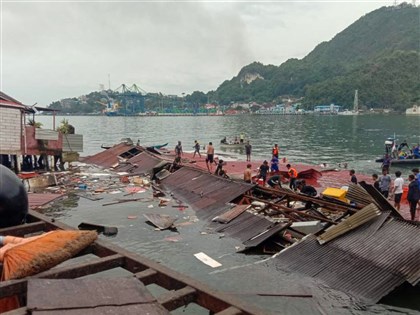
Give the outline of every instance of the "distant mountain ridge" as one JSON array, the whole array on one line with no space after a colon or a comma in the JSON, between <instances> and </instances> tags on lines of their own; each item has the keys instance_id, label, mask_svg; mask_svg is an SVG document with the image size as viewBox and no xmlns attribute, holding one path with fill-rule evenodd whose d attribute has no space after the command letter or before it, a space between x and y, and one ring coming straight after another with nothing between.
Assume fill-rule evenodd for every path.
<instances>
[{"instance_id":1,"label":"distant mountain ridge","mask_svg":"<svg viewBox=\"0 0 420 315\"><path fill-rule=\"evenodd\" d=\"M290 59L279 66L267 65L255 62L242 68L237 76L222 83L213 94L220 103L257 101L258 102L269 102L286 96L303 97L304 106L309 107L314 105L334 103L350 107L353 101L354 90L359 89L359 103L370 108L390 108L402 111L420 99L420 8L405 3L395 7L382 7L362 17L329 41L321 43L303 59Z\"/></svg>"}]
</instances>

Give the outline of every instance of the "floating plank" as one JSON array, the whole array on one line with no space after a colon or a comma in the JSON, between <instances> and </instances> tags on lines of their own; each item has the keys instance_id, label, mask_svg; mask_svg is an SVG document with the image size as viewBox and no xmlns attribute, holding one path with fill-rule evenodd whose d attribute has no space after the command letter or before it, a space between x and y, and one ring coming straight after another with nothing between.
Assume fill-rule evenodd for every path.
<instances>
[{"instance_id":1,"label":"floating plank","mask_svg":"<svg viewBox=\"0 0 420 315\"><path fill-rule=\"evenodd\" d=\"M216 268L222 266L222 264L221 264L204 253L202 252L194 254L194 256L205 264L213 268Z\"/></svg>"}]
</instances>

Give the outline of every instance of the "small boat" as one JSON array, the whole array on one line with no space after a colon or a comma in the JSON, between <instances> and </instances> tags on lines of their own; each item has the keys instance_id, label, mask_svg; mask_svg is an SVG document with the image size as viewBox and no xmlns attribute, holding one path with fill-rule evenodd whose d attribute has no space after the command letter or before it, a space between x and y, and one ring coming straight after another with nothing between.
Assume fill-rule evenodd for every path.
<instances>
[{"instance_id":1,"label":"small boat","mask_svg":"<svg viewBox=\"0 0 420 315\"><path fill-rule=\"evenodd\" d=\"M237 137L236 136L234 141L232 140L228 141L225 136L220 142L220 148L222 149L226 149L241 150L245 149L245 146L248 140L249 139L243 139L242 137L242 141Z\"/></svg>"},{"instance_id":2,"label":"small boat","mask_svg":"<svg viewBox=\"0 0 420 315\"><path fill-rule=\"evenodd\" d=\"M420 158L406 158L404 159L391 159L391 165L420 165ZM385 158L379 158L375 160L375 162L382 163L384 159Z\"/></svg>"},{"instance_id":3,"label":"small boat","mask_svg":"<svg viewBox=\"0 0 420 315\"><path fill-rule=\"evenodd\" d=\"M385 155L387 154L392 157L391 160L391 165L420 165L420 158L418 155L418 151L417 154L414 150L414 154L409 155L405 157L399 158L395 158L398 154L397 148L398 148L396 141L395 136L393 138L391 137L385 140L385 152L384 157L379 158L375 160L375 162L382 163L384 160Z\"/></svg>"},{"instance_id":4,"label":"small boat","mask_svg":"<svg viewBox=\"0 0 420 315\"><path fill-rule=\"evenodd\" d=\"M149 146L147 147L152 147L156 149L160 149L168 145L168 143L164 143L164 144Z\"/></svg>"},{"instance_id":5,"label":"small boat","mask_svg":"<svg viewBox=\"0 0 420 315\"><path fill-rule=\"evenodd\" d=\"M164 143L166 144L157 145L147 146L146 149L147 151L158 154L160 154L162 153L157 150L163 149L166 145L167 147L168 143Z\"/></svg>"}]
</instances>

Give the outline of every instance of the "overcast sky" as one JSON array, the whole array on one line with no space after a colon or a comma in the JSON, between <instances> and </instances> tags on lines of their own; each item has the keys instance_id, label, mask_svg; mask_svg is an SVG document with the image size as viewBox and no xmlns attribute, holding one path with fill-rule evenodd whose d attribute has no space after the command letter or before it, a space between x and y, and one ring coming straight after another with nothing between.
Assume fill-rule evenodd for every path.
<instances>
[{"instance_id":1,"label":"overcast sky","mask_svg":"<svg viewBox=\"0 0 420 315\"><path fill-rule=\"evenodd\" d=\"M1 75L0 90L26 104L48 105L53 101L68 97L79 96L99 89L101 82L108 89L108 74L110 74L111 88L115 89L123 83L130 85L135 83L148 92L161 92L165 94L189 94L196 90L205 91L214 90L225 80L236 76L242 67L254 61L270 64L279 65L290 58L303 58L321 42L329 40L364 15L380 7L392 5L393 1L267 1L205 1L164 1L157 2L143 1L107 2L79 1L12 1L4 0L0 2L1 14Z\"/></svg>"}]
</instances>

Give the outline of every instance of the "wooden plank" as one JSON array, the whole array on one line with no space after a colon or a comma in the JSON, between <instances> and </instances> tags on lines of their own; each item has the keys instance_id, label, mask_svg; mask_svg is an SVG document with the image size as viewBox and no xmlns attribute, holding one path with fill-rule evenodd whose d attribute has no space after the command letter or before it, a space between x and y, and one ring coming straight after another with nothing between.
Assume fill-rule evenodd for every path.
<instances>
[{"instance_id":1,"label":"wooden plank","mask_svg":"<svg viewBox=\"0 0 420 315\"><path fill-rule=\"evenodd\" d=\"M27 288L27 281L25 280L12 280L8 281L4 281L0 282L0 298L2 298L18 294L18 295L23 293L26 292Z\"/></svg>"},{"instance_id":2,"label":"wooden plank","mask_svg":"<svg viewBox=\"0 0 420 315\"><path fill-rule=\"evenodd\" d=\"M196 297L196 290L191 287L187 286L183 288L175 291L171 291L158 297L158 302L165 308L170 311L174 310L182 306L185 306L194 301Z\"/></svg>"},{"instance_id":3,"label":"wooden plank","mask_svg":"<svg viewBox=\"0 0 420 315\"><path fill-rule=\"evenodd\" d=\"M167 289L180 289L186 286L189 286L197 290L197 298L194 302L207 309L213 312L220 312L232 305L241 310L245 314L263 315L265 312L256 307L234 297L227 296L185 275L183 275L145 257L134 254L114 244L101 240L97 240L92 246L93 253L100 257L106 258L106 256L118 254L123 256L123 265L122 267L133 273L137 273L149 268L155 270L157 274L155 283ZM73 265L64 270L60 269L62 272L57 275L57 270L43 273L44 277L48 277L49 273L56 276L62 275L71 278L101 271L102 270L85 271L83 266ZM60 222L50 222L48 218L31 210L29 210L29 218L30 222L35 222L38 220L44 221L46 225L46 230L60 229L73 230L74 228ZM104 269L107 265L103 264L98 265ZM91 268L96 268L94 264ZM76 271L72 271L76 266ZM79 270L84 270L84 272L79 272Z\"/></svg>"},{"instance_id":4,"label":"wooden plank","mask_svg":"<svg viewBox=\"0 0 420 315\"><path fill-rule=\"evenodd\" d=\"M216 315L239 315L244 313L240 310L232 306L231 306L226 309L215 314Z\"/></svg>"},{"instance_id":5,"label":"wooden plank","mask_svg":"<svg viewBox=\"0 0 420 315\"><path fill-rule=\"evenodd\" d=\"M95 315L112 314L135 315L141 315L145 314L156 315L169 315L170 313L160 305L156 303L148 303L146 304L134 304L118 306L101 306L93 308L73 309L46 310L40 311L36 310L31 312L31 315Z\"/></svg>"},{"instance_id":6,"label":"wooden plank","mask_svg":"<svg viewBox=\"0 0 420 315\"><path fill-rule=\"evenodd\" d=\"M123 255L117 254L106 257L100 258L96 260L88 262L81 263L68 265L69 266L55 268L38 274L36 278L47 278L51 279L68 278L76 278L119 267L123 267L125 259Z\"/></svg>"},{"instance_id":7,"label":"wooden plank","mask_svg":"<svg viewBox=\"0 0 420 315\"><path fill-rule=\"evenodd\" d=\"M13 227L4 228L0 229L0 235L8 235L22 237L28 234L35 233L43 231L46 227L46 226L45 222L39 221L37 222L29 223Z\"/></svg>"},{"instance_id":8,"label":"wooden plank","mask_svg":"<svg viewBox=\"0 0 420 315\"><path fill-rule=\"evenodd\" d=\"M119 306L133 304L140 304L155 303L156 299L141 282L132 277L124 277L102 278L69 279L28 279L27 306L29 310L48 310L73 309L94 308L100 306ZM77 294L69 294L71 292Z\"/></svg>"},{"instance_id":9,"label":"wooden plank","mask_svg":"<svg viewBox=\"0 0 420 315\"><path fill-rule=\"evenodd\" d=\"M159 274L154 270L149 268L143 271L139 272L135 274L135 277L139 280L144 284L147 285L155 282L156 280L156 276Z\"/></svg>"},{"instance_id":10,"label":"wooden plank","mask_svg":"<svg viewBox=\"0 0 420 315\"><path fill-rule=\"evenodd\" d=\"M17 308L17 309L2 313L4 315L24 315L28 314L28 311L26 307L20 307L22 308Z\"/></svg>"}]
</instances>

